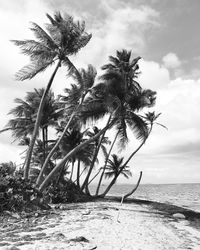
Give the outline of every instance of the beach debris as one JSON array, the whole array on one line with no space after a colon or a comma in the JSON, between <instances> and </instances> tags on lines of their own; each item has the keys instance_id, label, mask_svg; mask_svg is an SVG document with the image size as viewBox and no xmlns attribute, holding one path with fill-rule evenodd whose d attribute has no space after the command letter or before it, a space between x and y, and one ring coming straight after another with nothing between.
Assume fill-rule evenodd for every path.
<instances>
[{"instance_id":1,"label":"beach debris","mask_svg":"<svg viewBox=\"0 0 200 250\"><path fill-rule=\"evenodd\" d=\"M120 209L119 209L117 217L117 222L121 223L120 222L119 219ZM120 207L121 206L122 206L124 199L124 194L121 199Z\"/></svg>"},{"instance_id":2,"label":"beach debris","mask_svg":"<svg viewBox=\"0 0 200 250\"><path fill-rule=\"evenodd\" d=\"M59 209L61 210L65 210L66 209L64 205L60 205Z\"/></svg>"},{"instance_id":3,"label":"beach debris","mask_svg":"<svg viewBox=\"0 0 200 250\"><path fill-rule=\"evenodd\" d=\"M180 213L176 213L172 215L174 218L181 219L185 219L186 218L184 214Z\"/></svg>"},{"instance_id":4,"label":"beach debris","mask_svg":"<svg viewBox=\"0 0 200 250\"><path fill-rule=\"evenodd\" d=\"M87 242L88 244L89 240L82 236L80 236L72 239L70 239L70 241L77 242Z\"/></svg>"},{"instance_id":5,"label":"beach debris","mask_svg":"<svg viewBox=\"0 0 200 250\"><path fill-rule=\"evenodd\" d=\"M66 238L65 235L59 232L57 232L53 234L53 237L57 239L57 240L61 240Z\"/></svg>"},{"instance_id":6,"label":"beach debris","mask_svg":"<svg viewBox=\"0 0 200 250\"><path fill-rule=\"evenodd\" d=\"M88 215L92 212L90 210L86 210L86 211L81 214L83 215Z\"/></svg>"},{"instance_id":7,"label":"beach debris","mask_svg":"<svg viewBox=\"0 0 200 250\"><path fill-rule=\"evenodd\" d=\"M97 246L93 246L93 247L88 249L88 250L92 250L97 249Z\"/></svg>"},{"instance_id":8,"label":"beach debris","mask_svg":"<svg viewBox=\"0 0 200 250\"><path fill-rule=\"evenodd\" d=\"M6 250L21 250L15 246L10 246L12 247L7 247Z\"/></svg>"}]
</instances>

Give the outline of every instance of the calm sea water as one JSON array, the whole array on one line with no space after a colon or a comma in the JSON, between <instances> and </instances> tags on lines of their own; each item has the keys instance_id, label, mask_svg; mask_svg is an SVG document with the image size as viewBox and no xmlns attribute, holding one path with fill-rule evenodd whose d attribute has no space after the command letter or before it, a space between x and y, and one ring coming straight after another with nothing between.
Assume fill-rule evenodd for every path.
<instances>
[{"instance_id":1,"label":"calm sea water","mask_svg":"<svg viewBox=\"0 0 200 250\"><path fill-rule=\"evenodd\" d=\"M196 184L152 184L140 185L137 190L131 197L142 199L146 199L149 200L162 202L171 204L176 205L194 210L200 212L200 183ZM110 190L109 195L112 195L121 196L125 194L130 191L133 187L134 186L122 184L117 184L119 185L116 185Z\"/></svg>"}]
</instances>

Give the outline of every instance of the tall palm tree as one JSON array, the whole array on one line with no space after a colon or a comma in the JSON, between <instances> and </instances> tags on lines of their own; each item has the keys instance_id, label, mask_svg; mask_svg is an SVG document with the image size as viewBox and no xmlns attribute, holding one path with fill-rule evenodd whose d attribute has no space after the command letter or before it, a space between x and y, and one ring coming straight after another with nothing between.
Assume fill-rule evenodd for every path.
<instances>
[{"instance_id":1,"label":"tall palm tree","mask_svg":"<svg viewBox=\"0 0 200 250\"><path fill-rule=\"evenodd\" d=\"M139 83L135 81L139 73L138 70L139 69L138 62L141 58L142 57L137 57L132 59L131 51L129 51L122 49L124 50L118 51L116 51L116 57L113 56L109 56L110 63L107 64L103 66L102 67L103 70L106 70L106 73L111 72L118 72L123 78L125 82L125 87L124 85L125 90L126 90L131 87L133 87L134 91L140 90L141 88Z\"/></svg>"},{"instance_id":2,"label":"tall palm tree","mask_svg":"<svg viewBox=\"0 0 200 250\"><path fill-rule=\"evenodd\" d=\"M48 155L45 161L40 174L37 180L37 185L40 185L42 178L43 171L45 171L45 169L48 164L48 162L58 147L70 126L72 126L72 123L77 123L78 119L77 118L79 115L80 109L87 95L91 90L95 81L95 78L97 73L95 69L92 65L88 65L88 66L87 70L83 69L79 70L78 73L76 73L72 75L76 83L77 84L71 84L71 88L66 88L65 91L67 94L67 96L61 96L61 100L65 110L65 117L64 117L67 122L63 131L60 137L57 141L57 142ZM80 125L82 124L78 124L78 128Z\"/></svg>"},{"instance_id":3,"label":"tall palm tree","mask_svg":"<svg viewBox=\"0 0 200 250\"><path fill-rule=\"evenodd\" d=\"M132 176L132 175L129 169L129 166L123 164L123 157L119 157L115 154L112 155L112 160L109 159L106 167L105 178L109 178L113 177L112 181L110 183L106 189L100 196L103 197L108 193L111 188L115 183L119 175L123 175L126 178L128 178Z\"/></svg>"},{"instance_id":4,"label":"tall palm tree","mask_svg":"<svg viewBox=\"0 0 200 250\"><path fill-rule=\"evenodd\" d=\"M41 118L46 97L50 89L55 76L59 68L63 64L67 66L69 70L69 74L77 70L69 59L69 55L70 56L75 54L89 42L91 36L85 32L85 23L75 22L71 16L67 15L63 17L60 13L56 13L53 17L47 14L50 23L46 26L47 32L38 25L36 23L32 23L32 27L31 29L36 36L37 40L25 40L21 41L17 40L13 40L14 43L21 48L23 54L30 56L31 63L20 70L16 75L16 80L22 80L31 79L39 73L44 71L50 66L57 61L57 64L50 78L42 97L38 111L33 133L32 136L27 156L26 161L24 176L27 180L29 173L30 163L33 149L35 141L37 136Z\"/></svg>"}]
</instances>

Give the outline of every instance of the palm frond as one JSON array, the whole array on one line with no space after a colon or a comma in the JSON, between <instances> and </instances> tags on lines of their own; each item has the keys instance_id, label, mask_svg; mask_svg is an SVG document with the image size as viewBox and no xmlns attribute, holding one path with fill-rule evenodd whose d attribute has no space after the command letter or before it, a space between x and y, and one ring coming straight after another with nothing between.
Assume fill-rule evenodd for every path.
<instances>
[{"instance_id":1,"label":"palm frond","mask_svg":"<svg viewBox=\"0 0 200 250\"><path fill-rule=\"evenodd\" d=\"M123 149L126 145L128 142L127 127L126 122L125 111L123 107L122 106L120 110L119 108L117 113L116 111L116 115L117 119L115 124L116 126L117 132L118 130L118 135L119 141L118 143L121 149Z\"/></svg>"},{"instance_id":2,"label":"palm frond","mask_svg":"<svg viewBox=\"0 0 200 250\"><path fill-rule=\"evenodd\" d=\"M32 22L32 28L30 28L34 33L37 39L48 47L48 48L53 49L58 49L58 47L56 43L54 41L48 34L47 32L38 25L36 23Z\"/></svg>"},{"instance_id":3,"label":"palm frond","mask_svg":"<svg viewBox=\"0 0 200 250\"><path fill-rule=\"evenodd\" d=\"M132 177L132 174L130 170L123 170L121 173L124 177L128 179L130 177Z\"/></svg>"},{"instance_id":4,"label":"palm frond","mask_svg":"<svg viewBox=\"0 0 200 250\"><path fill-rule=\"evenodd\" d=\"M132 111L128 111L126 115L126 121L131 130L133 131L136 136L137 139L145 139L148 134L148 127L146 122L139 116L133 112Z\"/></svg>"},{"instance_id":5,"label":"palm frond","mask_svg":"<svg viewBox=\"0 0 200 250\"><path fill-rule=\"evenodd\" d=\"M31 79L36 75L41 72L45 71L46 68L50 66L54 63L54 61L50 61L50 62L43 63L41 64L37 63L33 63L23 67L22 69L17 72L15 76L16 80L23 81L29 79Z\"/></svg>"},{"instance_id":6,"label":"palm frond","mask_svg":"<svg viewBox=\"0 0 200 250\"><path fill-rule=\"evenodd\" d=\"M48 14L47 15L47 16L51 23L47 27L47 29L53 38L56 43L61 45L65 50L65 55L68 56L74 54L75 54L88 43L91 38L91 34L87 34L84 30L85 28L85 24L80 22L74 22L73 17L66 14L63 18L59 11L53 17Z\"/></svg>"}]
</instances>

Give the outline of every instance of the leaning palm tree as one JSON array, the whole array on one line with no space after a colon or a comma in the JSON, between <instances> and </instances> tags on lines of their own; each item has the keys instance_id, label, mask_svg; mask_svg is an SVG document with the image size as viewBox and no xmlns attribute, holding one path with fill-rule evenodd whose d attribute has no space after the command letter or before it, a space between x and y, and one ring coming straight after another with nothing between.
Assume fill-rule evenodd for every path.
<instances>
[{"instance_id":1,"label":"leaning palm tree","mask_svg":"<svg viewBox=\"0 0 200 250\"><path fill-rule=\"evenodd\" d=\"M76 84L71 84L71 88L67 88L65 89L65 93L67 93L67 96L61 96L61 102L63 106L64 104L65 113L64 118L67 122L64 128L60 137L48 155L45 161L41 170L41 172L37 180L37 185L40 185L42 180L42 176L43 172L47 166L49 161L58 147L62 141L70 126L75 126L77 125L78 127L82 124L77 124L78 119L76 118L79 116L80 108L81 108L86 97L91 90L94 84L96 75L97 74L96 70L92 65L88 65L88 66L87 70L83 69L81 69L77 71L78 73L72 75L73 79L75 80Z\"/></svg>"},{"instance_id":2,"label":"leaning palm tree","mask_svg":"<svg viewBox=\"0 0 200 250\"><path fill-rule=\"evenodd\" d=\"M132 175L129 169L129 166L123 164L123 159L125 158L121 157L121 158L119 157L115 154L112 155L112 160L109 159L106 167L105 178L113 178L109 185L108 185L106 189L100 196L103 197L108 193L111 188L115 183L119 175L123 175L126 178L128 178L132 176Z\"/></svg>"},{"instance_id":3,"label":"leaning palm tree","mask_svg":"<svg viewBox=\"0 0 200 250\"><path fill-rule=\"evenodd\" d=\"M50 23L46 25L47 32L38 25L36 23L32 23L32 27L31 29L34 33L37 39L38 40L25 40L21 41L17 40L13 40L14 43L21 48L23 54L30 56L31 63L20 70L16 75L16 79L22 81L27 79L31 79L39 73L42 72L57 61L57 64L50 78L42 97L38 111L34 129L31 140L26 160L24 175L25 178L28 178L31 158L33 149L38 132L39 127L44 105L46 97L50 89L55 76L59 68L62 64L68 67L70 73L78 72L75 67L69 59L69 55L70 56L75 54L89 42L91 36L85 32L85 23L75 22L71 16L67 15L63 17L60 13L56 13L53 17L47 14Z\"/></svg>"}]
</instances>

